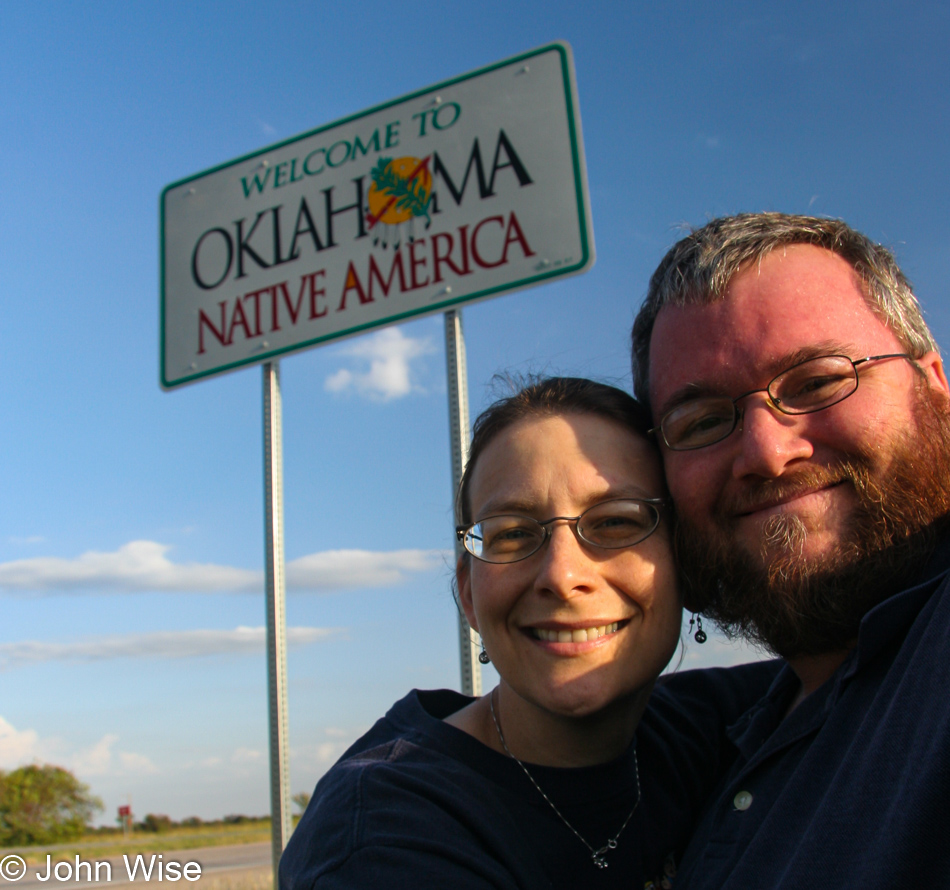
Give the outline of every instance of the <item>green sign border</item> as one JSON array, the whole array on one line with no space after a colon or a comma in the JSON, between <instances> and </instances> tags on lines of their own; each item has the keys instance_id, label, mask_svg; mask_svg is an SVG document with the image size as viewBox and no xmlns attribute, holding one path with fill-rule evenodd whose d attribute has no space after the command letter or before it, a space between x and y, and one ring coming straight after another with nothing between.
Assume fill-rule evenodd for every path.
<instances>
[{"instance_id":1,"label":"green sign border","mask_svg":"<svg viewBox=\"0 0 950 890\"><path fill-rule=\"evenodd\" d=\"M160 385L168 390L244 367L270 361L282 356L418 316L433 314L457 305L476 301L540 283L546 280L583 271L593 260L588 235L590 224L587 212L584 172L581 167L579 136L577 120L577 97L572 75L570 46L565 42L558 41L462 75L440 82L247 154L196 174L171 183L161 191L160 202ZM170 191L219 171L393 106L487 73L497 69L553 51L560 53L570 139L581 247L581 261L513 282L408 311L346 330L322 336L265 354L243 359L170 382L166 379L165 356L165 317L166 301L165 278L165 198Z\"/></svg>"}]
</instances>

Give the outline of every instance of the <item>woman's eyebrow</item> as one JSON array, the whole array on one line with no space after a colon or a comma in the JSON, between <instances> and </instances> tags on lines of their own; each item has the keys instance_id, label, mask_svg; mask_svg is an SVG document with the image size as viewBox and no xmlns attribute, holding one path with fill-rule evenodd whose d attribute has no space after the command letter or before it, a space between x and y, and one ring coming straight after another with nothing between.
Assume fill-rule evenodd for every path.
<instances>
[{"instance_id":1,"label":"woman's eyebrow","mask_svg":"<svg viewBox=\"0 0 950 890\"><path fill-rule=\"evenodd\" d=\"M583 510L602 502L617 499L651 499L663 496L649 494L650 489L662 487L658 484L649 487L637 484L625 484L616 486L608 486L601 492L591 495L587 500L587 506ZM532 514L542 512L538 507L537 503L515 498L509 499L490 499L477 513L482 518L497 515L515 514L532 516Z\"/></svg>"},{"instance_id":2,"label":"woman's eyebrow","mask_svg":"<svg viewBox=\"0 0 950 890\"><path fill-rule=\"evenodd\" d=\"M513 513L529 515L532 511L536 509L536 503L515 498L504 499L501 498L497 499L489 499L478 512L479 515L484 516L496 515Z\"/></svg>"}]
</instances>

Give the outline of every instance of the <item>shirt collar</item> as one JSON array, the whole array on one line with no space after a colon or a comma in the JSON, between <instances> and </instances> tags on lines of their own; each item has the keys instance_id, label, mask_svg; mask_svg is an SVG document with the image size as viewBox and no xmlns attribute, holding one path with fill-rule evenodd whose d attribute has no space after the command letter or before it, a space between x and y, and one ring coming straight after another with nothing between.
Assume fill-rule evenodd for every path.
<instances>
[{"instance_id":1,"label":"shirt collar","mask_svg":"<svg viewBox=\"0 0 950 890\"><path fill-rule=\"evenodd\" d=\"M904 634L916 618L924 604L934 592L950 570L950 536L945 535L941 539L914 585L895 594L872 608L861 621L856 649L845 663L846 667L841 677L842 682L850 678L894 639Z\"/></svg>"},{"instance_id":2,"label":"shirt collar","mask_svg":"<svg viewBox=\"0 0 950 890\"><path fill-rule=\"evenodd\" d=\"M788 664L784 664L764 698L727 729L727 735L747 760L760 752L767 738L770 750L783 736L783 743L794 737L806 734L820 725L850 679L894 639L905 634L927 601L950 571L950 534L941 537L934 552L912 586L893 595L870 610L861 621L857 644L830 680L806 698L790 716L795 719L784 719L800 685L797 676ZM781 733L774 732L781 724L784 728Z\"/></svg>"}]
</instances>

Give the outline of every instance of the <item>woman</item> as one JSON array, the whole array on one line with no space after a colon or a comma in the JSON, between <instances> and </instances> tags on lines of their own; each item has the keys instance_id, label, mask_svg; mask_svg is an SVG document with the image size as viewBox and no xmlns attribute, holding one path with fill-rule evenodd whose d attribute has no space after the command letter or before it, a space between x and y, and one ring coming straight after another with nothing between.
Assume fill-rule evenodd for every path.
<instances>
[{"instance_id":1,"label":"woman","mask_svg":"<svg viewBox=\"0 0 950 890\"><path fill-rule=\"evenodd\" d=\"M475 700L448 691L414 692L396 704L321 780L280 864L283 888L427 888L642 887L671 871L701 804L722 769L722 729L765 690L773 670L762 666L678 676L645 708L655 681L677 647L681 618L659 458L647 432L649 421L633 398L612 387L575 378L550 378L492 405L476 422L470 456L457 498L458 534L466 548L457 565L458 600L501 676L497 688Z\"/></svg>"}]
</instances>

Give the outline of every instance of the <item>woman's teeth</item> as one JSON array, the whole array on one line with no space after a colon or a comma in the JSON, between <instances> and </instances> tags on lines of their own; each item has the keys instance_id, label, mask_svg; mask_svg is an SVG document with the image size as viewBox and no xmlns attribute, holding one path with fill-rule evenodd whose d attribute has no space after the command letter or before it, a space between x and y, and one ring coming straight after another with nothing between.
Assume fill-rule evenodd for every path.
<instances>
[{"instance_id":1,"label":"woman's teeth","mask_svg":"<svg viewBox=\"0 0 950 890\"><path fill-rule=\"evenodd\" d=\"M607 625L571 630L550 630L538 628L532 628L532 633L537 639L548 642L565 643L591 641L617 631L620 622L614 622Z\"/></svg>"}]
</instances>

